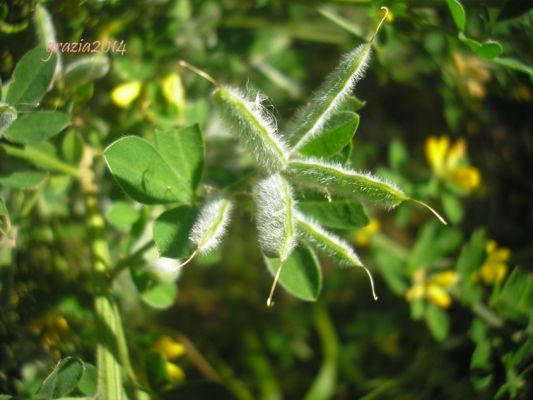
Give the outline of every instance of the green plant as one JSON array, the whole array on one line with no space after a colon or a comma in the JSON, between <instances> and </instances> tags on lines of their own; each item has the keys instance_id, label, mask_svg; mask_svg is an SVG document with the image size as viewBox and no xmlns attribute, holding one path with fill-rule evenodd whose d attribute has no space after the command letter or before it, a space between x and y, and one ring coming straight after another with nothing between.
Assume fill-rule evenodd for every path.
<instances>
[{"instance_id":1,"label":"green plant","mask_svg":"<svg viewBox=\"0 0 533 400\"><path fill-rule=\"evenodd\" d=\"M73 10L70 3L0 6L0 35L7 45L0 50L0 73L4 82L0 99L0 358L0 392L34 398L268 398L434 398L441 395L452 398L528 398L531 391L531 275L527 269L531 246L519 237L529 226L525 217L512 221L512 207L481 219L478 205L489 199L493 207L526 197L511 185L504 191L491 189L498 177L521 171L517 156L497 167L496 147L520 149L520 108L531 93L527 35L530 19L529 8L510 0L503 5L461 1L423 2L385 1L391 11L369 42L350 51L356 35L361 41L369 21L381 18L379 6L370 2L317 4L316 10L297 2L234 2L167 0L137 8L116 0L107 2L88 1ZM42 50L55 42L80 41L113 39L128 46L119 52L106 55L59 54ZM328 271L338 265L362 267L370 279L374 302L359 291L361 274ZM347 54L306 105L287 119L340 53ZM442 226L416 209L427 204L437 204L451 224ZM366 104L350 94L372 60L372 66L356 91L368 100L362 122L357 112ZM270 311L277 282L298 300L279 295L279 306ZM262 90L236 88L218 81L243 83L244 74ZM274 278L269 294L261 261ZM514 109L510 124L504 108ZM506 138L491 149L492 138ZM439 137L426 137L442 130L450 132ZM216 79L191 64L216 73ZM198 377L225 383L197 382ZM36 40L41 47L25 52ZM277 110L263 92L276 101ZM364 129L354 141L360 123Z\"/></svg>"}]
</instances>

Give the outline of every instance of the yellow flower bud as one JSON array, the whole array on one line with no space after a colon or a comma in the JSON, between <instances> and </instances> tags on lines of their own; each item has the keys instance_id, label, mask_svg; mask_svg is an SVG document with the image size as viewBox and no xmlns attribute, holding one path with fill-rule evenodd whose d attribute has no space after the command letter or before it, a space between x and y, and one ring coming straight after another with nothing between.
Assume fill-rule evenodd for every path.
<instances>
[{"instance_id":1,"label":"yellow flower bud","mask_svg":"<svg viewBox=\"0 0 533 400\"><path fill-rule=\"evenodd\" d=\"M170 337L165 335L160 337L153 345L152 348L154 351L159 352L165 355L168 360L173 360L181 356L185 353L185 346L179 342L176 341Z\"/></svg>"},{"instance_id":2,"label":"yellow flower bud","mask_svg":"<svg viewBox=\"0 0 533 400\"><path fill-rule=\"evenodd\" d=\"M451 305L452 301L451 297L442 286L437 285L432 283L427 286L427 296L430 301L437 306L443 308L447 308Z\"/></svg>"},{"instance_id":3,"label":"yellow flower bud","mask_svg":"<svg viewBox=\"0 0 533 400\"><path fill-rule=\"evenodd\" d=\"M163 95L167 102L176 106L178 111L182 111L185 106L185 93L183 85L181 79L179 75L175 73L166 76L163 81L162 85L162 89Z\"/></svg>"},{"instance_id":4,"label":"yellow flower bud","mask_svg":"<svg viewBox=\"0 0 533 400\"><path fill-rule=\"evenodd\" d=\"M177 365L170 362L166 362L165 367L167 373L172 383L173 382L181 382L185 380L185 374L183 370L178 366Z\"/></svg>"},{"instance_id":5,"label":"yellow flower bud","mask_svg":"<svg viewBox=\"0 0 533 400\"><path fill-rule=\"evenodd\" d=\"M138 81L134 81L126 83L116 86L111 92L111 98L114 104L122 108L128 107L139 95L141 90L142 84Z\"/></svg>"}]
</instances>

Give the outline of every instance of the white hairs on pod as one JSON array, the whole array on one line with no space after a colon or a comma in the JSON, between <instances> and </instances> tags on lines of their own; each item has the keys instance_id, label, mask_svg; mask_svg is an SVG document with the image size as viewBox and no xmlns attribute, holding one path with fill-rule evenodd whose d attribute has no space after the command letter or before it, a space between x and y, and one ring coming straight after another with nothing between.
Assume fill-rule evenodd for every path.
<instances>
[{"instance_id":1,"label":"white hairs on pod","mask_svg":"<svg viewBox=\"0 0 533 400\"><path fill-rule=\"evenodd\" d=\"M280 174L272 174L257 182L253 189L257 212L257 221L259 244L262 250L266 255L279 257L282 262L289 256L296 244L296 231L294 215L294 201L291 188L286 180Z\"/></svg>"},{"instance_id":2,"label":"white hairs on pod","mask_svg":"<svg viewBox=\"0 0 533 400\"><path fill-rule=\"evenodd\" d=\"M342 264L350 266L355 266L363 268L367 275L370 281L374 301L378 299L375 290L373 279L371 273L363 264L360 259L349 244L345 241L323 228L318 224L301 213L296 211L296 217L298 222L299 234L310 241L313 245L330 257Z\"/></svg>"},{"instance_id":3,"label":"white hairs on pod","mask_svg":"<svg viewBox=\"0 0 533 400\"><path fill-rule=\"evenodd\" d=\"M296 216L298 223L298 234L307 239L322 252L330 256L342 264L350 266L364 266L360 259L348 243L334 234L325 229L313 220L307 217L302 213L297 211Z\"/></svg>"},{"instance_id":4,"label":"white hairs on pod","mask_svg":"<svg viewBox=\"0 0 533 400\"><path fill-rule=\"evenodd\" d=\"M371 43L364 43L343 56L337 68L331 73L313 96L310 102L298 111L296 117L291 125L292 129L290 134L294 137L295 145L292 151L296 151L323 132L324 126L355 87L356 83L363 77L367 67L371 51Z\"/></svg>"},{"instance_id":5,"label":"white hairs on pod","mask_svg":"<svg viewBox=\"0 0 533 400\"><path fill-rule=\"evenodd\" d=\"M218 195L207 200L200 210L196 221L190 231L189 239L196 247L195 253L204 254L216 248L220 243L222 238L225 233L230 220L230 217L233 206L230 200L222 196Z\"/></svg>"},{"instance_id":6,"label":"white hairs on pod","mask_svg":"<svg viewBox=\"0 0 533 400\"><path fill-rule=\"evenodd\" d=\"M308 186L351 195L360 200L368 200L378 205L388 209L392 209L404 201L409 199L407 195L396 185L381 178L369 173L359 172L346 168L339 164L327 162L313 158L305 158L307 159L292 160L289 164L287 172L294 180Z\"/></svg>"},{"instance_id":7,"label":"white hairs on pod","mask_svg":"<svg viewBox=\"0 0 533 400\"><path fill-rule=\"evenodd\" d=\"M240 89L220 86L215 91L213 96L217 104L222 110L221 116L248 151L252 154L259 166L269 172L276 172L284 169L287 165L288 155L287 145L280 136L277 130L275 118L267 111L262 103L266 100L266 96L258 92L251 98L247 97Z\"/></svg>"}]
</instances>

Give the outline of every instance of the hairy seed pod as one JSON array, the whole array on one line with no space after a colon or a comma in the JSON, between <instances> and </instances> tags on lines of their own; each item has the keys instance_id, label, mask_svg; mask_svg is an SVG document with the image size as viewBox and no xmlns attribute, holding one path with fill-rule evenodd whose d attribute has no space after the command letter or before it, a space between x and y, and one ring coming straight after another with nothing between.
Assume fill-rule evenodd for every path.
<instances>
[{"instance_id":1,"label":"hairy seed pod","mask_svg":"<svg viewBox=\"0 0 533 400\"><path fill-rule=\"evenodd\" d=\"M219 245L229 223L232 208L232 204L229 199L221 196L215 196L207 201L200 210L196 221L192 227L189 235L189 239L196 247L195 253L204 254L214 249Z\"/></svg>"},{"instance_id":2,"label":"hairy seed pod","mask_svg":"<svg viewBox=\"0 0 533 400\"><path fill-rule=\"evenodd\" d=\"M338 262L345 265L352 266L363 266L362 262L353 250L351 246L346 242L332 233L327 231L314 221L305 216L301 212L296 212L298 231L301 236L307 239L318 249Z\"/></svg>"},{"instance_id":3,"label":"hairy seed pod","mask_svg":"<svg viewBox=\"0 0 533 400\"><path fill-rule=\"evenodd\" d=\"M336 164L329 163L314 159L303 159L290 161L287 171L290 177L304 185L320 189L325 189L330 191L352 196L360 200L366 200L388 209L392 209L404 201L409 199L407 195L395 185L368 173L360 173Z\"/></svg>"},{"instance_id":4,"label":"hairy seed pod","mask_svg":"<svg viewBox=\"0 0 533 400\"><path fill-rule=\"evenodd\" d=\"M367 43L359 46L350 52L344 55L339 65L326 79L322 85L313 96L311 100L308 104L298 111L296 116L291 125L293 129L289 131L295 151L322 133L325 125L342 103L352 91L356 84L363 76L370 56L371 48L371 43Z\"/></svg>"},{"instance_id":5,"label":"hairy seed pod","mask_svg":"<svg viewBox=\"0 0 533 400\"><path fill-rule=\"evenodd\" d=\"M48 10L41 4L36 4L33 16L33 20L39 46L45 49L50 48L47 46L57 43L56 32L53 22L52 18ZM60 55L59 51L57 55L58 59L56 66L55 74L59 73L62 69L62 65L61 54Z\"/></svg>"},{"instance_id":6,"label":"hairy seed pod","mask_svg":"<svg viewBox=\"0 0 533 400\"><path fill-rule=\"evenodd\" d=\"M290 254L296 244L296 232L294 214L294 201L292 195L292 191L286 180L280 174L273 174L257 182L254 188L254 195L257 211L257 224L260 248L268 257L279 257L282 263Z\"/></svg>"},{"instance_id":7,"label":"hairy seed pod","mask_svg":"<svg viewBox=\"0 0 533 400\"><path fill-rule=\"evenodd\" d=\"M257 94L256 97L257 101L248 98L238 89L218 86L213 95L216 103L222 111L221 115L229 126L245 147L254 157L259 166L268 172L273 173L284 169L287 165L288 153L286 149L286 145L282 140L277 132L275 120L264 108L260 101L264 99L263 95Z\"/></svg>"},{"instance_id":8,"label":"hairy seed pod","mask_svg":"<svg viewBox=\"0 0 533 400\"><path fill-rule=\"evenodd\" d=\"M313 245L330 257L343 265L362 267L367 274L371 285L373 298L377 300L373 279L371 273L363 264L357 255L349 244L335 235L327 231L319 225L299 212L295 212L299 234L304 238L308 239Z\"/></svg>"}]
</instances>

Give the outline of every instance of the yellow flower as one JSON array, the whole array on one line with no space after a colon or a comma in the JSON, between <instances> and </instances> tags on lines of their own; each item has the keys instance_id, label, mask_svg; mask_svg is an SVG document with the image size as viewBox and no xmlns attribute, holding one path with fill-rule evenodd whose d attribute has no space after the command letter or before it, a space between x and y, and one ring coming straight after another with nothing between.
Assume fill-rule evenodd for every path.
<instances>
[{"instance_id":1,"label":"yellow flower","mask_svg":"<svg viewBox=\"0 0 533 400\"><path fill-rule=\"evenodd\" d=\"M183 370L178 366L177 365L170 362L166 362L165 367L167 373L172 383L181 382L185 380L185 374Z\"/></svg>"},{"instance_id":2,"label":"yellow flower","mask_svg":"<svg viewBox=\"0 0 533 400\"><path fill-rule=\"evenodd\" d=\"M452 302L452 298L446 289L449 287L454 285L458 280L458 275L455 271L449 270L433 275L427 280L423 271L417 272L414 277L414 285L406 292L406 299L410 301L426 299L435 305L441 308L448 308Z\"/></svg>"},{"instance_id":3,"label":"yellow flower","mask_svg":"<svg viewBox=\"0 0 533 400\"><path fill-rule=\"evenodd\" d=\"M112 89L111 94L111 98L114 104L122 108L128 107L139 95L141 90L142 85L140 81L133 81L119 85Z\"/></svg>"},{"instance_id":4,"label":"yellow flower","mask_svg":"<svg viewBox=\"0 0 533 400\"><path fill-rule=\"evenodd\" d=\"M474 280L481 280L487 284L492 284L502 282L506 276L508 269L507 263L511 253L509 248L498 248L496 242L492 240L489 240L486 247L487 255L485 262L474 275Z\"/></svg>"},{"instance_id":5,"label":"yellow flower","mask_svg":"<svg viewBox=\"0 0 533 400\"><path fill-rule=\"evenodd\" d=\"M432 136L426 140L425 147L425 153L429 164L435 175L442 179L468 190L476 189L480 185L481 179L479 170L475 167L464 165L466 153L466 141L462 139L457 140L454 144L450 144L450 140L448 136L442 136L439 138Z\"/></svg>"},{"instance_id":6,"label":"yellow flower","mask_svg":"<svg viewBox=\"0 0 533 400\"><path fill-rule=\"evenodd\" d=\"M178 111L182 111L185 106L185 93L181 79L179 75L175 73L166 76L163 81L162 85L162 89L163 95L167 102L171 104L175 105Z\"/></svg>"},{"instance_id":7,"label":"yellow flower","mask_svg":"<svg viewBox=\"0 0 533 400\"><path fill-rule=\"evenodd\" d=\"M380 221L374 218L371 218L370 222L367 225L360 229L355 233L355 243L360 246L364 247L368 245L370 237L377 233L380 229Z\"/></svg>"},{"instance_id":8,"label":"yellow flower","mask_svg":"<svg viewBox=\"0 0 533 400\"><path fill-rule=\"evenodd\" d=\"M181 343L176 341L168 336L165 335L158 338L156 342L153 344L152 349L157 352L161 353L165 356L167 360L173 360L182 356L185 352L185 346Z\"/></svg>"}]
</instances>

